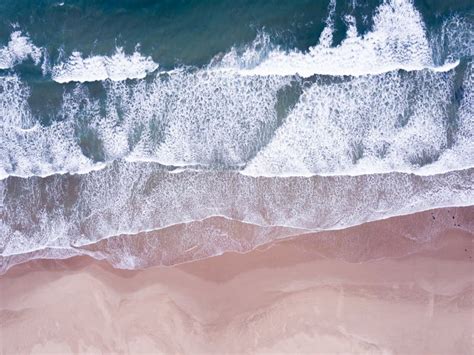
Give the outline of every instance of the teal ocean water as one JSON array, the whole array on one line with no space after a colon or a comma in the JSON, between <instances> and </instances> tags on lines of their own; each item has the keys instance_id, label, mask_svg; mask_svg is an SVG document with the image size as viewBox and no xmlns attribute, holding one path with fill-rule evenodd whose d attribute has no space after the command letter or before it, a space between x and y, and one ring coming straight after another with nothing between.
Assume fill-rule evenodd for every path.
<instances>
[{"instance_id":1,"label":"teal ocean water","mask_svg":"<svg viewBox=\"0 0 474 355\"><path fill-rule=\"evenodd\" d=\"M309 230L341 228L367 221L438 207L473 204L474 130L474 5L472 1L410 0L359 1L354 0L234 1L155 1L147 0L97 1L47 1L17 0L0 2L0 190L2 194L0 236L1 269L35 257L61 258L90 252L85 246L123 234L134 234L217 215L266 227L279 226ZM195 237L200 249L212 256L223 251L245 249L237 240ZM140 267L147 259L130 245L117 247L111 254L121 267ZM270 237L259 236L246 247L266 243ZM98 252L93 257L110 258ZM193 246L189 240L182 246Z\"/></svg>"},{"instance_id":2,"label":"teal ocean water","mask_svg":"<svg viewBox=\"0 0 474 355\"><path fill-rule=\"evenodd\" d=\"M320 34L326 26L330 2L305 0L285 1L233 1L227 0L205 1L109 1L43 1L19 0L15 1L3 1L0 5L0 38L2 44L6 44L12 32L20 29L35 45L46 49L50 62L55 62L75 51L88 55L112 55L118 45L131 54L139 44L143 56L150 56L165 69L171 69L179 65L202 66L208 64L211 59L220 53L226 53L234 46L244 46L252 42L260 31L268 33L273 43L287 50L298 49L304 51L317 44ZM473 6L471 1L415 1L414 6L423 18L428 34L439 31L445 21L457 16L466 22L466 27L472 26ZM381 1L348 1L334 3L334 45L338 45L346 36L348 24L344 16L353 16L359 34L368 33L373 25L373 17Z\"/></svg>"}]
</instances>

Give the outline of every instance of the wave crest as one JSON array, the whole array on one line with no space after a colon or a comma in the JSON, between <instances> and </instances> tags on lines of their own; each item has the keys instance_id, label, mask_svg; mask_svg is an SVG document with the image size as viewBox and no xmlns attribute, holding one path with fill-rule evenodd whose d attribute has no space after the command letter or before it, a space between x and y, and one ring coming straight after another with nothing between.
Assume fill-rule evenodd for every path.
<instances>
[{"instance_id":1,"label":"wave crest","mask_svg":"<svg viewBox=\"0 0 474 355\"><path fill-rule=\"evenodd\" d=\"M268 41L263 43L263 49L259 51L264 54L259 62L237 59L235 49L224 56L219 68L224 69L232 68L239 70L240 75L293 75L297 74L303 77L309 77L316 74L325 75L345 75L358 76L370 74L374 75L401 69L408 71L419 70L427 68L435 68L432 58L432 52L421 15L409 0L387 0L382 3L375 12L372 30L363 35L358 34L354 17L347 15L346 20L348 28L346 38L336 47L331 47L334 29L334 18L335 0L329 4L329 15L324 29L320 37L318 45L309 48L308 52L294 51L285 52L279 49L269 50ZM256 42L245 51L243 57L257 58L255 44L262 42L261 38L257 38Z\"/></svg>"},{"instance_id":2,"label":"wave crest","mask_svg":"<svg viewBox=\"0 0 474 355\"><path fill-rule=\"evenodd\" d=\"M0 47L0 69L8 69L12 68L16 65L30 58L31 58L37 66L40 62L43 54L43 50L32 43L28 36L23 35L21 31L15 31L10 35L10 39L7 45L3 47Z\"/></svg>"},{"instance_id":3,"label":"wave crest","mask_svg":"<svg viewBox=\"0 0 474 355\"><path fill-rule=\"evenodd\" d=\"M120 81L128 79L136 79L145 78L147 74L155 71L159 65L153 61L151 57L146 57L142 55L137 51L130 55L126 55L121 47L117 47L115 53L111 56L91 56L83 58L81 52L73 52L66 62L61 63L53 67L52 72L52 79L58 83L102 81L108 79L115 81Z\"/></svg>"}]
</instances>

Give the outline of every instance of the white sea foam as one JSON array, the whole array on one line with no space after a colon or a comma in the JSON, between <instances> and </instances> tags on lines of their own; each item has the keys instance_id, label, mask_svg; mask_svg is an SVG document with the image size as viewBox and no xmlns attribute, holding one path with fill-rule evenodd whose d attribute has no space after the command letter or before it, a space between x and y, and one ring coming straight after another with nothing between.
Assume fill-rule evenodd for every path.
<instances>
[{"instance_id":1,"label":"white sea foam","mask_svg":"<svg viewBox=\"0 0 474 355\"><path fill-rule=\"evenodd\" d=\"M154 62L152 58L143 56L137 51L130 55L125 54L122 48L118 47L112 56L91 56L84 58L80 52L73 52L66 62L61 63L53 67L52 72L52 76L53 80L60 83L73 82L82 82L99 81L109 79L115 81L119 81L127 79L136 79L143 78L149 73L154 71L158 68L158 64Z\"/></svg>"},{"instance_id":2,"label":"white sea foam","mask_svg":"<svg viewBox=\"0 0 474 355\"><path fill-rule=\"evenodd\" d=\"M465 75L463 104L453 113L462 117L456 125L446 113L451 111L456 71L438 72L427 70L407 73L392 72L374 76L365 76L334 81L321 77L306 82L278 76L241 76L225 72L199 70L192 72L181 70L156 77L152 82L105 82L106 100L101 103L92 97L83 84L66 90L59 113L61 119L46 127L39 125L29 110L27 88L18 77L1 78L3 94L0 99L1 132L3 144L1 148L0 171L1 179L11 175L27 176L36 175L42 176L58 173L82 173L102 168L113 160L150 161L174 167L241 169L244 174L258 176L358 175L395 171L419 174L435 174L474 166L472 148L472 128L469 119L473 116L468 110L473 90L469 72ZM293 91L295 106L289 106L285 114L280 107L281 93L289 88ZM97 156L102 163L94 162ZM447 137L454 132L450 142Z\"/></svg>"},{"instance_id":3,"label":"white sea foam","mask_svg":"<svg viewBox=\"0 0 474 355\"><path fill-rule=\"evenodd\" d=\"M275 108L278 90L290 81L286 78L255 78L200 71L192 73L181 70L156 78L152 83L138 82L134 84L119 82L104 83L108 99L101 103L91 97L85 86L79 85L65 92L59 112L61 119L46 127L39 125L31 113L27 102L29 91L18 77L0 79L4 93L0 99L0 115L4 117L0 133L5 144L1 146L0 175L2 179L10 175L25 176L37 175L42 176L63 172L78 173L103 168L103 163L95 163L84 155L84 150L98 154L106 162L124 158L131 160L151 160L165 165L180 166L200 165L204 166L223 165L231 167L242 166L269 140L278 123ZM91 149L86 147L95 144Z\"/></svg>"},{"instance_id":4,"label":"white sea foam","mask_svg":"<svg viewBox=\"0 0 474 355\"><path fill-rule=\"evenodd\" d=\"M303 237L313 232L307 230L275 226L265 226L249 223L244 223L221 216L211 216L204 220L184 222L179 224L150 231L143 231L138 234L117 235L79 246L59 248L55 247L47 247L24 253L0 257L0 275L15 265L36 259L64 259L79 255L86 255L99 260L106 260L116 268L127 269L141 269L154 266L170 266L220 255L226 252L244 253L266 244L285 238ZM402 256L433 244L448 228L452 228L451 216L455 216L456 229L469 232L474 228L474 223L467 214L468 210L463 208L448 209L446 213L438 210L421 212L418 216L430 220L414 229L407 224L402 236L410 242L409 250L405 248L397 249L394 256ZM335 238L333 233L323 233L312 237L327 245L337 246L335 257L341 257L348 261L357 262L381 257L376 254L367 255L367 243L384 244L394 235L377 235L367 238L356 233L348 238ZM433 221L436 214L436 222Z\"/></svg>"},{"instance_id":5,"label":"white sea foam","mask_svg":"<svg viewBox=\"0 0 474 355\"><path fill-rule=\"evenodd\" d=\"M462 17L459 15L454 15L445 19L439 31L435 31L431 33L430 40L433 50L434 61L439 64L449 62L454 62L460 58L474 56L474 21L472 20L472 16Z\"/></svg>"},{"instance_id":6,"label":"white sea foam","mask_svg":"<svg viewBox=\"0 0 474 355\"><path fill-rule=\"evenodd\" d=\"M409 174L393 173L382 175L324 177L255 178L232 172L201 171L172 174L162 170L154 164L122 162L93 173L73 177L65 176L55 176L48 179L14 179L0 182L0 194L2 198L2 218L0 222L0 254L4 256L19 254L45 248L76 248L122 234L134 234L148 230L155 230L189 221L201 220L211 216L222 216L239 221L262 226L278 226L311 230L339 229L369 221L440 207L473 205L472 169L433 176L422 177ZM216 243L206 247L226 250L234 245L227 245L227 239L212 238ZM201 235L193 235L195 243L199 243Z\"/></svg>"},{"instance_id":7,"label":"white sea foam","mask_svg":"<svg viewBox=\"0 0 474 355\"><path fill-rule=\"evenodd\" d=\"M473 155L465 155L472 151L470 140L460 138L473 130L465 125L457 125L452 122L456 118L448 116L448 109L451 103L454 81L454 71L438 73L427 70L410 73L392 72L376 76L367 76L355 78L338 83L325 83L323 79L318 80L304 91L295 107L289 114L285 122L276 132L272 140L247 166L243 173L255 176L327 175L340 174L354 175L379 173L393 171L417 173L441 173L454 169L474 166ZM448 134L454 131L459 133L452 139L457 142L453 148ZM472 88L465 84L466 97L472 95ZM444 154L456 159L443 159Z\"/></svg>"},{"instance_id":8,"label":"white sea foam","mask_svg":"<svg viewBox=\"0 0 474 355\"><path fill-rule=\"evenodd\" d=\"M203 166L222 165L231 167L242 166L270 137L277 124L277 117L275 109L278 90L288 83L287 78L251 78L212 72L203 71L189 72L182 70L157 77L153 82L140 82L133 85L117 82L111 82L106 85L107 92L106 115L92 123L102 143L107 160L122 157L130 161L136 160L154 161L164 165L179 166L199 165Z\"/></svg>"},{"instance_id":9,"label":"white sea foam","mask_svg":"<svg viewBox=\"0 0 474 355\"><path fill-rule=\"evenodd\" d=\"M42 49L35 46L27 36L23 35L21 31L16 31L11 34L10 39L6 46L0 47L0 69L9 69L29 58L33 60L36 65L39 64L42 56Z\"/></svg>"},{"instance_id":10,"label":"white sea foam","mask_svg":"<svg viewBox=\"0 0 474 355\"><path fill-rule=\"evenodd\" d=\"M361 35L357 33L355 18L346 15L346 22L348 26L346 38L336 47L331 47L334 28L333 21L335 2L330 2L328 20L319 40L319 44L311 48L306 52L294 50L289 52L278 49L269 50L259 63L232 60L235 50L224 57L222 65L217 66L221 70L239 70L240 75L292 75L297 74L303 77L309 77L316 74L333 75L350 75L357 76L369 74L379 74L399 69L403 69L409 71L435 67L432 58L432 51L426 33L424 24L421 16L410 0L385 0L377 9L373 19L373 27L368 33ZM246 53L252 53L255 49L251 47Z\"/></svg>"},{"instance_id":11,"label":"white sea foam","mask_svg":"<svg viewBox=\"0 0 474 355\"><path fill-rule=\"evenodd\" d=\"M437 161L433 163L420 168L419 174L432 174L442 170L457 169L474 166L474 67L472 63L468 64L460 92L462 96L454 123L457 128L453 133L453 143L451 147L443 152Z\"/></svg>"},{"instance_id":12,"label":"white sea foam","mask_svg":"<svg viewBox=\"0 0 474 355\"><path fill-rule=\"evenodd\" d=\"M95 114L91 108L88 112L78 101L73 105L68 107L66 99L63 109L65 120L58 122L54 122L48 127L41 126L33 116L27 102L29 92L28 87L23 84L18 76L0 77L0 142L0 179L4 179L11 175L27 176L34 175L44 176L52 174L70 172L74 173L85 172L101 168L103 164L94 163L83 154L77 142L74 120L79 117L79 111L83 108L82 114L87 115ZM85 97L85 102L89 99Z\"/></svg>"},{"instance_id":13,"label":"white sea foam","mask_svg":"<svg viewBox=\"0 0 474 355\"><path fill-rule=\"evenodd\" d=\"M66 87L61 106L49 127L41 126L29 110L28 89L17 76L0 78L0 105L1 131L0 178L61 173L83 173L102 168L114 160L147 161L175 167L242 169L244 174L259 176L357 175L396 171L420 174L436 174L473 166L471 111L473 88L468 78L463 86L464 98L458 110L459 122L451 125L447 112L458 109L453 102L458 62L455 50L451 48L446 61L438 61L435 67L431 58L431 50L420 15L409 0L386 0L376 11L373 28L364 36L357 34L354 17L347 16L348 36L338 47L332 47L335 10L335 1L330 2L326 24L318 45L305 54L300 52L284 53L270 44L270 39L263 31L245 50L234 48L202 69L175 69L144 81L127 82L120 80L129 77L142 77L158 65L140 54L126 55L119 49L112 57L96 56L84 58L78 53L52 69L52 77L59 82L113 79L104 81L105 98L94 98L81 83ZM275 53L280 53L283 65L294 63L287 58L323 58L329 66L312 63L308 75L325 68L339 76L338 70L349 70L351 59L355 63L350 77L325 77L317 75L307 79L272 71L265 75L246 75L270 63ZM450 31L465 31L466 23L455 17L443 27L443 38L456 38ZM411 71L383 71L398 68L399 63L427 69ZM372 75L354 76L364 70L370 67ZM466 77L473 77L470 69ZM389 65L376 67L381 62ZM48 60L44 59L46 73Z\"/></svg>"}]
</instances>

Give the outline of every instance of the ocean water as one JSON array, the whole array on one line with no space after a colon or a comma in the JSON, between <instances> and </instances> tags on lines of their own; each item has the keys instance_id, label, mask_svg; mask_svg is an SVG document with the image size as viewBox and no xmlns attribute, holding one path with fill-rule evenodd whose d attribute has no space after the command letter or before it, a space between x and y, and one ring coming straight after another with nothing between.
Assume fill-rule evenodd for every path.
<instances>
[{"instance_id":1,"label":"ocean water","mask_svg":"<svg viewBox=\"0 0 474 355\"><path fill-rule=\"evenodd\" d=\"M474 4L470 1L412 0L350 1L223 1L71 1L0 1L0 226L0 270L35 257L61 258L81 254L110 258L89 246L124 235L134 235L217 216L261 227L248 243L254 246L291 234L296 230L312 231L343 228L369 221L433 208L473 205L474 131ZM198 247L208 256L243 248L241 242L215 232L176 234L188 248ZM133 237L115 249L112 258L119 267L135 268L144 262L127 256L133 247ZM151 243L150 252L166 255L166 243ZM280 234L264 232L271 227L283 228Z\"/></svg>"}]
</instances>

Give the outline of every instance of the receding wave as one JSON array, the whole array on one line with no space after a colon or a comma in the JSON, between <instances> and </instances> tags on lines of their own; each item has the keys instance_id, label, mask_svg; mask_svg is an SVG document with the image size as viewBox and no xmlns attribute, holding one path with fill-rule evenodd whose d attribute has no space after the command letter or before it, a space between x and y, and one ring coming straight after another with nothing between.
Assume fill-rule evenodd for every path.
<instances>
[{"instance_id":1,"label":"receding wave","mask_svg":"<svg viewBox=\"0 0 474 355\"><path fill-rule=\"evenodd\" d=\"M320 255L335 257L351 262L367 261L389 256L398 257L428 248L432 248L434 242L448 230L456 230L469 233L473 227L473 222L469 217L472 212L472 207L440 209L430 210L368 223L339 230L329 230L314 232L302 229L274 226L263 226L220 217L209 217L202 220L182 223L154 230L132 234L116 235L86 244L70 247L46 247L24 253L0 257L0 275L15 265L37 259L65 259L80 255L87 255L99 260L106 260L116 268L127 269L141 269L154 266L170 266L220 255L226 252L244 253L259 248L270 247L273 242L296 237L300 246L317 244ZM391 245L398 245L388 252L387 247ZM419 224L420 219L427 221Z\"/></svg>"},{"instance_id":2,"label":"receding wave","mask_svg":"<svg viewBox=\"0 0 474 355\"><path fill-rule=\"evenodd\" d=\"M235 220L263 226L275 226L311 230L339 229L369 221L440 207L473 205L472 169L433 176L420 176L396 173L361 176L266 178L255 178L232 172L204 171L171 173L150 163L123 163L83 175L57 175L44 178L35 177L26 179L11 177L1 182L2 197L1 254L5 256L24 253L45 248L64 248L79 247L114 235L138 233L142 231L155 230L184 222L200 220L212 216L222 216Z\"/></svg>"}]
</instances>

